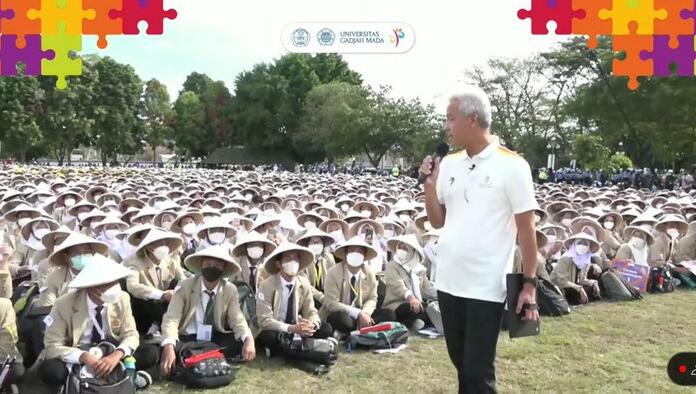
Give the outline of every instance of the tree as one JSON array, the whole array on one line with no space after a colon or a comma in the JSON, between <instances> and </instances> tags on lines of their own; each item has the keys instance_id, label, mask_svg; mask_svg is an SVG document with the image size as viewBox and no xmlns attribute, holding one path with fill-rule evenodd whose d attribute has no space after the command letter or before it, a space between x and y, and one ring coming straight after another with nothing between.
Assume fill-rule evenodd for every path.
<instances>
[{"instance_id":1,"label":"tree","mask_svg":"<svg viewBox=\"0 0 696 394\"><path fill-rule=\"evenodd\" d=\"M142 99L142 104L145 128L144 139L152 149L153 153L153 163L156 163L156 147L162 145L171 137L171 130L170 126L172 113L169 95L166 86L154 78L146 83Z\"/></svg>"},{"instance_id":2,"label":"tree","mask_svg":"<svg viewBox=\"0 0 696 394\"><path fill-rule=\"evenodd\" d=\"M98 77L91 106L94 125L91 136L93 144L101 150L102 164L106 165L108 160L116 164L118 154L133 154L141 150L144 124L138 116L138 111L143 87L141 81L131 66L121 64L106 56L94 63L94 70Z\"/></svg>"},{"instance_id":3,"label":"tree","mask_svg":"<svg viewBox=\"0 0 696 394\"><path fill-rule=\"evenodd\" d=\"M316 145L300 144L295 136L300 130L300 120L304 114L306 97L314 87L334 81L340 81L358 85L362 82L359 74L353 72L339 55L324 55L290 54L282 57L271 64L258 64L250 71L240 74L237 78L235 96L232 102L232 116L236 134L239 140L251 149L271 151L278 150L289 150L292 157L298 161L309 162L323 159L323 152Z\"/></svg>"},{"instance_id":4,"label":"tree","mask_svg":"<svg viewBox=\"0 0 696 394\"><path fill-rule=\"evenodd\" d=\"M48 153L62 166L66 158L70 161L70 153L82 143L87 143L94 122L92 118L90 106L87 104L92 102L94 88L96 84L96 75L93 69L94 64L100 58L94 55L88 55L83 58L83 70L81 76L71 77L69 86L63 90L56 89L54 78L44 77L39 77L40 88L43 92L42 98L41 113L39 117L39 122L43 135L51 138L44 138L44 146Z\"/></svg>"},{"instance_id":5,"label":"tree","mask_svg":"<svg viewBox=\"0 0 696 394\"><path fill-rule=\"evenodd\" d=\"M573 150L573 154L579 165L583 168L595 171L596 170L608 168L608 162L610 154L610 150L606 146L601 136L594 134L577 134L572 141Z\"/></svg>"},{"instance_id":6,"label":"tree","mask_svg":"<svg viewBox=\"0 0 696 394\"><path fill-rule=\"evenodd\" d=\"M173 135L176 148L179 154L187 158L204 156L207 152L202 145L204 141L205 123L205 113L204 106L197 94L191 91L186 91L180 95L174 105Z\"/></svg>"},{"instance_id":7,"label":"tree","mask_svg":"<svg viewBox=\"0 0 696 394\"><path fill-rule=\"evenodd\" d=\"M30 147L39 143L43 137L37 121L37 116L40 112L40 94L37 78L20 76L8 78L0 78L0 136L3 150L15 153L16 157L23 163L26 159L26 153Z\"/></svg>"},{"instance_id":8,"label":"tree","mask_svg":"<svg viewBox=\"0 0 696 394\"><path fill-rule=\"evenodd\" d=\"M609 158L608 163L608 170L614 171L627 169L634 168L634 165L630 158L629 158L622 152L616 152Z\"/></svg>"},{"instance_id":9,"label":"tree","mask_svg":"<svg viewBox=\"0 0 696 394\"><path fill-rule=\"evenodd\" d=\"M206 156L218 147L225 145L232 145L233 141L232 130L232 123L231 106L232 96L229 90L222 81L213 81L210 77L205 74L194 72L188 76L184 84L184 88L180 94L184 92L191 92L196 94L204 107L205 113L205 121L203 143L202 145L197 145L196 149L202 148L203 152L202 156Z\"/></svg>"},{"instance_id":10,"label":"tree","mask_svg":"<svg viewBox=\"0 0 696 394\"><path fill-rule=\"evenodd\" d=\"M378 167L385 154L391 151L408 158L423 157L425 149L431 151L437 143L438 127L442 124L434 112L434 108L424 106L417 100L408 101L402 98L390 98L390 90L387 86L376 92L362 87L342 82L333 82L315 87L308 95L299 133L295 137L295 145L304 144L310 149L323 149L330 160L353 154L365 154L374 167Z\"/></svg>"}]
</instances>

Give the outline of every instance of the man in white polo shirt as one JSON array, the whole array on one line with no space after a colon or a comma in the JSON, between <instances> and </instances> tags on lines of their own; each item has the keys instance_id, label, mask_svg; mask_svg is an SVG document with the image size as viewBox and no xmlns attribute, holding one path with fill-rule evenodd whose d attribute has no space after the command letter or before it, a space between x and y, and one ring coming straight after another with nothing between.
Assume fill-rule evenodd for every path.
<instances>
[{"instance_id":1,"label":"man in white polo shirt","mask_svg":"<svg viewBox=\"0 0 696 394\"><path fill-rule=\"evenodd\" d=\"M495 355L506 295L505 276L511 272L516 238L520 244L525 282L516 311L525 313L525 319L539 319L535 301L536 285L536 243L534 221L534 211L537 207L530 167L523 158L500 145L497 138L490 133L491 109L488 97L478 88L470 87L462 94L452 97L447 110L448 136L453 147L464 149L443 159L426 157L419 171L427 177L424 185L428 220L434 228L441 228L438 246L438 259L436 283L449 356L457 369L460 393L483 393L496 392Z\"/></svg>"}]
</instances>

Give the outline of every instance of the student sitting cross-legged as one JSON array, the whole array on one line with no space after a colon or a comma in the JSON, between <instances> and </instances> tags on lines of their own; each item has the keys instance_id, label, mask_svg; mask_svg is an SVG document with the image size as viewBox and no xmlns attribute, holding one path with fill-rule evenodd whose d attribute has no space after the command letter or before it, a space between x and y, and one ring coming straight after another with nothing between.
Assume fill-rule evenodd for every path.
<instances>
[{"instance_id":1,"label":"student sitting cross-legged","mask_svg":"<svg viewBox=\"0 0 696 394\"><path fill-rule=\"evenodd\" d=\"M327 271L324 287L324 301L320 311L320 317L327 320L336 331L335 336L342 336L356 329L370 326L376 323L395 320L394 313L385 313L386 309L375 313L378 298L377 289L378 285L374 271L369 267L368 262L378 256L376 250L361 239L357 237L343 243L335 250L334 255L340 262Z\"/></svg>"},{"instance_id":2,"label":"student sitting cross-legged","mask_svg":"<svg viewBox=\"0 0 696 394\"><path fill-rule=\"evenodd\" d=\"M53 306L50 315L46 317L45 352L46 359L39 366L39 376L48 386L59 387L64 384L68 375L67 364L84 364L97 378L109 375L124 357L134 355L138 370L144 370L156 364L158 355L157 348L153 345L140 346L138 331L132 314L129 295L121 289L119 281L131 274L130 270L105 257L94 257L100 260L88 265L70 282L69 287L74 290L58 298ZM102 342L109 342L117 348L110 354L100 358L86 350Z\"/></svg>"},{"instance_id":3,"label":"student sitting cross-legged","mask_svg":"<svg viewBox=\"0 0 696 394\"><path fill-rule=\"evenodd\" d=\"M257 318L261 331L257 338L260 345L271 355L279 353L279 336L283 333L297 334L303 337L310 337L320 339L328 338L333 334L330 324L321 322L318 312L315 307L312 292L312 287L306 277L298 274L312 264L314 257L310 250L295 244L287 242L279 245L266 260L264 267L269 276L260 286L256 296Z\"/></svg>"},{"instance_id":4,"label":"student sitting cross-legged","mask_svg":"<svg viewBox=\"0 0 696 394\"><path fill-rule=\"evenodd\" d=\"M176 349L182 344L198 340L215 342L220 347L227 358L242 358L245 362L255 359L255 346L254 339L240 307L237 287L226 279L239 273L241 267L231 258L229 246L220 245L207 248L188 256L185 260L186 267L196 275L181 281L162 320L162 355L160 364L162 372L165 376L170 374L176 362Z\"/></svg>"}]
</instances>

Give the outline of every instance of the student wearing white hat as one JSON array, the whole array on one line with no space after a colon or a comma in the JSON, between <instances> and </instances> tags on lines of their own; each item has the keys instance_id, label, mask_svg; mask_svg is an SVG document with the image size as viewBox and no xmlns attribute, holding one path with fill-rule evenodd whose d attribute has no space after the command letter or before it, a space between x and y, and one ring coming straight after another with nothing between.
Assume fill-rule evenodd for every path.
<instances>
[{"instance_id":1,"label":"student wearing white hat","mask_svg":"<svg viewBox=\"0 0 696 394\"><path fill-rule=\"evenodd\" d=\"M250 286L253 294L256 294L258 287L268 276L263 263L266 257L270 255L277 246L265 237L255 231L253 231L240 237L232 252L233 257L238 261L241 268L240 272L235 279L244 282ZM255 326L255 321L249 323Z\"/></svg>"},{"instance_id":2,"label":"student wearing white hat","mask_svg":"<svg viewBox=\"0 0 696 394\"><path fill-rule=\"evenodd\" d=\"M585 304L602 298L598 279L602 272L599 258L593 255L599 251L600 247L599 243L595 238L588 234L581 232L568 238L565 242L567 250L558 262L551 274L551 279L564 293L566 298L571 305Z\"/></svg>"},{"instance_id":3,"label":"student wearing white hat","mask_svg":"<svg viewBox=\"0 0 696 394\"><path fill-rule=\"evenodd\" d=\"M198 226L203 223L203 217L199 212L190 211L181 213L176 218L172 224L172 231L181 235L184 242L181 247L181 259L184 260L189 255L195 253L201 241L196 237Z\"/></svg>"},{"instance_id":4,"label":"student wearing white hat","mask_svg":"<svg viewBox=\"0 0 696 394\"><path fill-rule=\"evenodd\" d=\"M195 275L181 282L172 299L162 321L162 355L160 365L162 372L165 376L170 374L176 362L176 348L182 344L200 339L213 342L221 346L226 357L241 357L245 362L255 359L255 342L246 320L240 308L239 297L236 286L226 279L239 273L240 268L229 253L229 248L216 245L186 257L185 264Z\"/></svg>"},{"instance_id":5,"label":"student wearing white hat","mask_svg":"<svg viewBox=\"0 0 696 394\"><path fill-rule=\"evenodd\" d=\"M410 234L393 238L388 241L388 247L392 255L392 259L386 266L384 277L386 292L382 308L393 311L397 320L413 330L420 330L427 324L432 323L425 309L430 309L434 313L438 309L434 309L437 298L437 293L433 283L427 278L427 270L423 263L425 259L425 255L414 234ZM441 332L441 322L438 323Z\"/></svg>"},{"instance_id":6,"label":"student wearing white hat","mask_svg":"<svg viewBox=\"0 0 696 394\"><path fill-rule=\"evenodd\" d=\"M322 320L330 323L339 334L346 334L356 329L372 325L376 322L387 321L386 316L383 320L381 313L376 311L377 301L377 280L374 271L369 267L368 262L378 256L376 250L358 237L345 242L335 250L334 254L341 262L327 271L324 286L324 301L319 313Z\"/></svg>"},{"instance_id":7,"label":"student wearing white hat","mask_svg":"<svg viewBox=\"0 0 696 394\"><path fill-rule=\"evenodd\" d=\"M142 333L152 334L158 332L163 314L167 311L167 306L173 296L175 286L186 278L178 256L172 253L182 245L182 239L176 234L153 227L140 243L134 255L124 263L132 272L126 283L127 292L132 296L133 311L138 329Z\"/></svg>"},{"instance_id":8,"label":"student wearing white hat","mask_svg":"<svg viewBox=\"0 0 696 394\"><path fill-rule=\"evenodd\" d=\"M306 277L312 286L313 296L316 308L320 308L323 302L324 294L323 294L326 272L335 265L335 259L328 249L335 243L335 239L317 228L306 231L306 233L296 241L298 245L308 248L312 253L314 258L312 263L306 270L302 270L300 274Z\"/></svg>"},{"instance_id":9,"label":"student wearing white hat","mask_svg":"<svg viewBox=\"0 0 696 394\"><path fill-rule=\"evenodd\" d=\"M15 278L28 278L28 274L33 271L35 272L38 266L37 258L44 257L43 252L45 248L41 242L42 237L47 233L58 228L58 224L50 218L42 217L38 217L27 221L21 229L18 245L10 261L10 271Z\"/></svg>"},{"instance_id":10,"label":"student wearing white hat","mask_svg":"<svg viewBox=\"0 0 696 394\"><path fill-rule=\"evenodd\" d=\"M96 224L94 230L97 235L96 239L97 239L109 245L110 249L109 257L120 264L123 260L123 258L118 251L121 246L121 240L118 239L118 235L124 231L129 227L127 224L116 217L108 216Z\"/></svg>"},{"instance_id":11,"label":"student wearing white hat","mask_svg":"<svg viewBox=\"0 0 696 394\"><path fill-rule=\"evenodd\" d=\"M49 262L57 267L54 271L49 274L46 280L44 288L40 288L39 298L37 302L39 306L49 306L53 305L56 299L68 292L68 283L84 268L96 260L96 256L106 256L108 252L108 245L77 232L71 232L65 240L55 248L49 258Z\"/></svg>"},{"instance_id":12,"label":"student wearing white hat","mask_svg":"<svg viewBox=\"0 0 696 394\"><path fill-rule=\"evenodd\" d=\"M322 322L314 305L312 287L306 277L298 274L312 264L315 258L309 249L288 242L280 244L265 261L264 266L269 276L260 286L256 296L257 318L261 330L257 337L259 345L269 350L270 354L276 354L279 350L279 338L282 333L289 333L307 337L323 339L332 335L333 331L330 324Z\"/></svg>"},{"instance_id":13,"label":"student wearing white hat","mask_svg":"<svg viewBox=\"0 0 696 394\"><path fill-rule=\"evenodd\" d=\"M201 241L196 250L199 251L212 246L225 245L231 249L234 242L236 231L233 226L226 222L224 218L220 217L214 217L206 221L203 225L198 228L198 237Z\"/></svg>"},{"instance_id":14,"label":"student wearing white hat","mask_svg":"<svg viewBox=\"0 0 696 394\"><path fill-rule=\"evenodd\" d=\"M128 269L102 256L96 259L102 260L88 265L70 282L69 287L74 290L59 298L46 318L45 351L46 358L39 367L39 375L46 384L52 387L59 387L64 384L68 375L66 364L81 364L87 366L92 373L99 377L108 376L124 357L132 355L137 359L137 369L146 369L157 363L157 349L151 345L140 348L139 336L131 310L130 299L127 293L121 290L119 281L131 274ZM87 350L102 342L110 342L117 348L110 354L100 358Z\"/></svg>"},{"instance_id":15,"label":"student wearing white hat","mask_svg":"<svg viewBox=\"0 0 696 394\"><path fill-rule=\"evenodd\" d=\"M615 259L621 261L631 261L637 264L648 266L659 266L661 261L655 254L652 249L654 242L654 237L652 233L644 228L630 225L624 229L624 238L629 240L621 246L617 252Z\"/></svg>"},{"instance_id":16,"label":"student wearing white hat","mask_svg":"<svg viewBox=\"0 0 696 394\"><path fill-rule=\"evenodd\" d=\"M50 263L49 257L54 251L55 247L64 241L71 232L67 226L63 225L55 230L48 233L43 236L41 241L44 247L43 251L38 258L36 279L38 288L40 289L44 288L49 275L58 267Z\"/></svg>"}]
</instances>

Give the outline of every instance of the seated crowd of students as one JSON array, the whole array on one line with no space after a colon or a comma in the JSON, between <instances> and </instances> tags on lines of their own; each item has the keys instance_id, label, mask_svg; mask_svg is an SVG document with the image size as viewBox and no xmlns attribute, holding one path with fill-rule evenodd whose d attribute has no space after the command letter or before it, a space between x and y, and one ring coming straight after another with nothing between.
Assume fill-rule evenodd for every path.
<instances>
[{"instance_id":1,"label":"seated crowd of students","mask_svg":"<svg viewBox=\"0 0 696 394\"><path fill-rule=\"evenodd\" d=\"M47 169L21 175L0 171L0 211L3 219L0 232L0 352L17 355L8 381L20 382L25 367L35 368L44 385L58 389L65 383L71 364L86 365L98 376L109 374L123 357L134 356L138 375L145 384L170 376L178 363L177 352L185 344L203 340L219 344L227 358L250 362L259 353L270 358L282 353L281 340L288 334L304 338L344 340L353 330L395 320L416 331L428 326L442 331L435 287L438 231L429 226L422 196L411 179L218 171L117 170L61 173ZM603 298L598 278L616 259L679 270L678 263L696 259L696 207L693 194L543 185L536 190L541 209L537 211L538 276L557 285L571 304L582 304ZM101 359L85 349L104 340L113 344L116 350ZM17 316L10 299L23 298L25 312ZM17 352L18 330L24 330L24 354ZM254 316L241 306L252 297ZM520 270L520 256L516 253L511 270ZM20 328L23 319L30 323L28 329Z\"/></svg>"}]
</instances>

